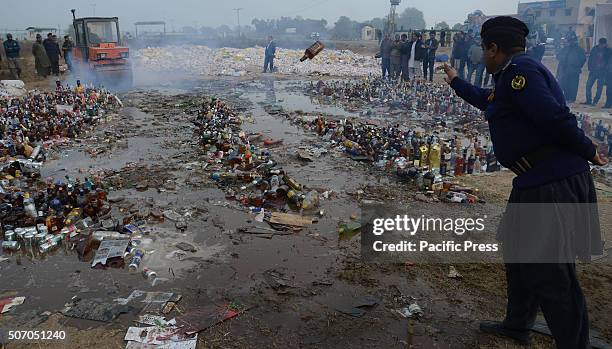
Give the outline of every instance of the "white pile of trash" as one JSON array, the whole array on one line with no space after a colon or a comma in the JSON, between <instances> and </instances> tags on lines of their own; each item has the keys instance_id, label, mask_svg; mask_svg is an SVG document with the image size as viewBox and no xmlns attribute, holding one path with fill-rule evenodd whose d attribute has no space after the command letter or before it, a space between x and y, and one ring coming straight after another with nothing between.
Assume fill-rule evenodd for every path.
<instances>
[{"instance_id":1,"label":"white pile of trash","mask_svg":"<svg viewBox=\"0 0 612 349\"><path fill-rule=\"evenodd\" d=\"M19 97L23 96L27 93L24 82L20 80L0 80L0 97Z\"/></svg>"},{"instance_id":2,"label":"white pile of trash","mask_svg":"<svg viewBox=\"0 0 612 349\"><path fill-rule=\"evenodd\" d=\"M145 70L162 73L173 72L181 72L200 75L223 76L242 76L252 73L260 73L263 69L264 47L257 47L244 49L226 48L214 49L204 46L185 45L183 46L153 47L138 50L134 56L136 65ZM379 64L375 58L357 54L346 50L325 50L311 61L299 62L305 52L300 50L277 49L275 63L277 73L291 75L325 75L342 77L353 76L367 76L380 72Z\"/></svg>"}]
</instances>

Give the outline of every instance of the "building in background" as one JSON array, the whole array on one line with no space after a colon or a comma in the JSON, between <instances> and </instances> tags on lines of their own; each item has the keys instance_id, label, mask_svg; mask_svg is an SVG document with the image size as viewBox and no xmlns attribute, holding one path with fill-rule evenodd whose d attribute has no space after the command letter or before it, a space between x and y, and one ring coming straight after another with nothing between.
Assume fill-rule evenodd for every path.
<instances>
[{"instance_id":1,"label":"building in background","mask_svg":"<svg viewBox=\"0 0 612 349\"><path fill-rule=\"evenodd\" d=\"M361 32L361 40L368 41L372 41L377 39L376 34L376 30L374 27L366 25L362 27Z\"/></svg>"},{"instance_id":2,"label":"building in background","mask_svg":"<svg viewBox=\"0 0 612 349\"><path fill-rule=\"evenodd\" d=\"M57 35L59 36L57 28L32 27L29 27L25 29L28 34L26 39L33 41L36 39L36 35L39 34L45 38L46 38L48 33L52 33Z\"/></svg>"},{"instance_id":3,"label":"building in background","mask_svg":"<svg viewBox=\"0 0 612 349\"><path fill-rule=\"evenodd\" d=\"M590 48L593 42L594 30L595 8L598 3L606 3L606 0L554 0L552 1L522 2L518 4L518 16L529 23L533 23L544 26L548 35L552 35L550 31L555 31L564 35L572 27L579 39L582 46L586 48Z\"/></svg>"},{"instance_id":4,"label":"building in background","mask_svg":"<svg viewBox=\"0 0 612 349\"><path fill-rule=\"evenodd\" d=\"M608 40L612 39L612 3L598 3L595 8L594 33L593 42L595 46L600 38L607 38Z\"/></svg>"}]
</instances>

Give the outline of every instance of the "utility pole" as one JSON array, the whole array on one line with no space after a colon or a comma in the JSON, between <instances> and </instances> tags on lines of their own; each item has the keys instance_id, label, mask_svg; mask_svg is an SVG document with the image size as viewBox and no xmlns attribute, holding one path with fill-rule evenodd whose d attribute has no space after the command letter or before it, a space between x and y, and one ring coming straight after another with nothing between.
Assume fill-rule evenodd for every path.
<instances>
[{"instance_id":1,"label":"utility pole","mask_svg":"<svg viewBox=\"0 0 612 349\"><path fill-rule=\"evenodd\" d=\"M241 37L240 17L240 11L244 9L242 8L235 8L232 10L236 11L237 15L238 31L239 37Z\"/></svg>"},{"instance_id":2,"label":"utility pole","mask_svg":"<svg viewBox=\"0 0 612 349\"><path fill-rule=\"evenodd\" d=\"M93 17L97 16L96 15L96 5L97 4L93 3L91 5L93 9Z\"/></svg>"}]
</instances>

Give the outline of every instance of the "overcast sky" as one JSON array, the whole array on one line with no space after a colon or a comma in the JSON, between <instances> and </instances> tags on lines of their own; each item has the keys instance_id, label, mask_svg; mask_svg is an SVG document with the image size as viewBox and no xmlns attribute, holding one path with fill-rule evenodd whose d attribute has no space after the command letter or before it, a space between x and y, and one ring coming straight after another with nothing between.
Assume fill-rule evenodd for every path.
<instances>
[{"instance_id":1,"label":"overcast sky","mask_svg":"<svg viewBox=\"0 0 612 349\"><path fill-rule=\"evenodd\" d=\"M133 28L133 23L137 21L164 20L168 23L168 31L173 25L177 30L184 25L197 26L209 26L216 27L223 24L235 26L237 22L235 8L242 8L240 15L242 25L249 24L253 18L277 18L281 16L301 16L307 18L326 18L331 25L339 16L345 15L360 21L386 15L389 10L389 0L208 0L0 0L2 15L0 22L0 29L23 29L28 26L49 27L59 26L63 29L70 24L71 15L68 9L75 8L79 16L92 16L94 12L98 16L119 16L124 30L128 31ZM479 9L486 14L506 14L515 13L519 0L401 0L400 11L407 7L416 7L424 12L428 27L443 20L452 25L465 20L467 13Z\"/></svg>"}]
</instances>

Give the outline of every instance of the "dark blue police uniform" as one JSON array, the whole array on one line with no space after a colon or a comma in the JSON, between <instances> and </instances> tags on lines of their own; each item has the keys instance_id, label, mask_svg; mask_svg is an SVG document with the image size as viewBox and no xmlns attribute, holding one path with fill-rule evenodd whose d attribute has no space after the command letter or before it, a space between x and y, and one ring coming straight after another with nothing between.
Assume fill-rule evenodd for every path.
<instances>
[{"instance_id":1,"label":"dark blue police uniform","mask_svg":"<svg viewBox=\"0 0 612 349\"><path fill-rule=\"evenodd\" d=\"M509 204L540 203L568 203L583 204L596 203L596 194L588 163L596 154L596 147L578 126L575 116L570 112L561 89L554 76L538 61L522 53L512 57L502 70L494 75L495 88L491 89L478 88L459 78L453 80L450 84L457 94L469 103L483 111L488 122L495 153L500 163L515 173ZM534 224L529 234L540 243L572 251L572 261L563 263L528 263L505 259L508 286L507 293L508 298L507 313L503 326L515 331L528 333L534 323L539 306L542 310L559 348L587 348L589 341L589 327L586 303L576 276L573 258L590 259L591 255L603 253L597 210L595 209L580 215L572 227L565 227L561 224L550 224L551 228L547 228L547 218L539 217L539 224ZM527 246L517 246L515 233L510 229L498 232L498 238L503 242L505 258L507 246L512 246L518 250ZM562 217L550 216L561 221ZM520 217L509 217L517 221Z\"/></svg>"}]
</instances>

